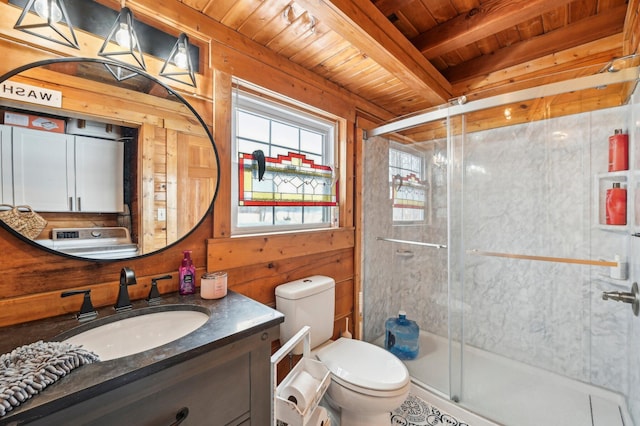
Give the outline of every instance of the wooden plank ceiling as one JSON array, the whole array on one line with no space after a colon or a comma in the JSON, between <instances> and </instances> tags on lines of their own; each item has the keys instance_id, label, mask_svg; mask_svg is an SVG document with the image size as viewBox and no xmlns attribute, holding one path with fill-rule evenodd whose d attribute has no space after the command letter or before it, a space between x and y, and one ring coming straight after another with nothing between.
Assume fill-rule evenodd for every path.
<instances>
[{"instance_id":1,"label":"wooden plank ceiling","mask_svg":"<svg viewBox=\"0 0 640 426\"><path fill-rule=\"evenodd\" d=\"M639 33L638 11L640 0L373 0L194 0L180 0L185 4L307 69L369 100L398 118L439 105L462 95L475 99L509 91L599 72L610 60L637 52Z\"/></svg>"}]
</instances>

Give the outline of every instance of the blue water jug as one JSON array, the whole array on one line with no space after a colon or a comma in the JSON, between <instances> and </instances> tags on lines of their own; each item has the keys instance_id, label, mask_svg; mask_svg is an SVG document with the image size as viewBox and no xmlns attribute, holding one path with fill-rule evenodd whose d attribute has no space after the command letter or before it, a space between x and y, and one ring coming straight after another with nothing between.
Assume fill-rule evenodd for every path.
<instances>
[{"instance_id":1,"label":"blue water jug","mask_svg":"<svg viewBox=\"0 0 640 426\"><path fill-rule=\"evenodd\" d=\"M419 328L416 322L406 318L406 312L400 311L397 318L389 318L385 324L385 348L402 360L408 360L415 359L419 352Z\"/></svg>"}]
</instances>

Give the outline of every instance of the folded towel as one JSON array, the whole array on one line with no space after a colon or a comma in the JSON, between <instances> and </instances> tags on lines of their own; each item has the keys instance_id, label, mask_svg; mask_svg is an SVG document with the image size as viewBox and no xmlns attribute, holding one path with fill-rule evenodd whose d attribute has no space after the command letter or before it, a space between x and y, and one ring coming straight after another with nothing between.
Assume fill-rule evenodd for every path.
<instances>
[{"instance_id":1,"label":"folded towel","mask_svg":"<svg viewBox=\"0 0 640 426\"><path fill-rule=\"evenodd\" d=\"M53 383L76 368L99 360L99 356L78 346L61 342L47 342L39 341L15 349L11 352L0 356L0 416L2 416L41 391L47 386Z\"/></svg>"}]
</instances>

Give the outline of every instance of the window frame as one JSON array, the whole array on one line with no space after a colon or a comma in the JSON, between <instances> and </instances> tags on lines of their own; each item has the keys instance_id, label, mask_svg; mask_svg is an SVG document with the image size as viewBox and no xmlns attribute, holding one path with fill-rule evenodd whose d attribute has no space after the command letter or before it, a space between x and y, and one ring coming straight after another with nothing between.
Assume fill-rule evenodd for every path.
<instances>
[{"instance_id":1,"label":"window frame","mask_svg":"<svg viewBox=\"0 0 640 426\"><path fill-rule=\"evenodd\" d=\"M338 198L334 207L324 207L326 211L327 221L320 223L286 225L276 224L260 226L238 226L239 204L238 196L239 192L238 171L239 152L237 120L238 109L248 113L257 115L278 122L324 135L322 158L329 156L331 160L325 163L332 168L334 176L334 185L338 185L339 174L337 164L339 125L339 119L325 112L313 107L290 99L244 82L234 79L231 114L232 175L231 184L231 236L238 236L271 233L281 233L311 230L321 230L334 228L339 225L340 206ZM316 158L318 154L302 150L294 152L311 155ZM273 144L269 141L269 146L273 145L280 149L289 149L277 144ZM303 211L311 206L301 206ZM275 205L272 209L275 218ZM269 152L264 154L269 157Z\"/></svg>"}]
</instances>

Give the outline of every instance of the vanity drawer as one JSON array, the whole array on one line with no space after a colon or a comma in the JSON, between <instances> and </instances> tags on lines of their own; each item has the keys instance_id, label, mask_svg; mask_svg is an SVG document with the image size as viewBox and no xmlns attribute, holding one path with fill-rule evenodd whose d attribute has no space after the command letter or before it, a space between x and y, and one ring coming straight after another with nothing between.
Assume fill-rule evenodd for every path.
<instances>
[{"instance_id":1,"label":"vanity drawer","mask_svg":"<svg viewBox=\"0 0 640 426\"><path fill-rule=\"evenodd\" d=\"M39 420L31 424L40 425L110 425L119 426L127 424L145 426L169 425L176 421L176 414L188 407L188 415L181 425L186 426L242 424L249 420L251 407L250 383L251 357L249 352L219 364L208 354L199 357L80 403Z\"/></svg>"}]
</instances>

